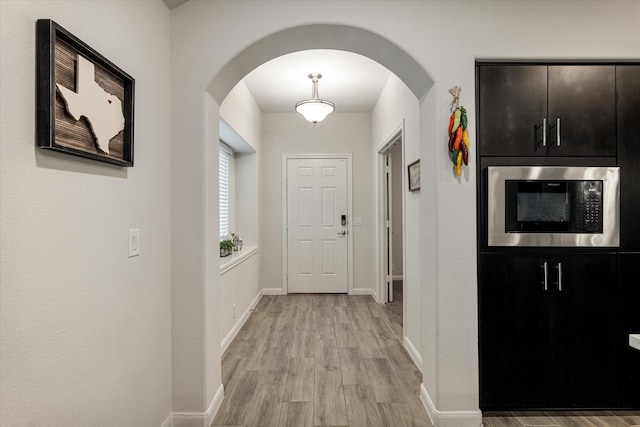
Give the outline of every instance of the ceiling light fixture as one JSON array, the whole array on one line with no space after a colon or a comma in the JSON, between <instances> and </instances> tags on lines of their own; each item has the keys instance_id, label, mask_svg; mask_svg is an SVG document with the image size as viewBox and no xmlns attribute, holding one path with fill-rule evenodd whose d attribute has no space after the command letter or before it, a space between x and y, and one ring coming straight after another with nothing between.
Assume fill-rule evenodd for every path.
<instances>
[{"instance_id":1,"label":"ceiling light fixture","mask_svg":"<svg viewBox=\"0 0 640 427\"><path fill-rule=\"evenodd\" d=\"M318 80L323 76L318 73L312 73L307 76L312 80L312 98L298 102L295 106L296 111L304 116L306 120L307 120L315 125L324 119L335 110L335 105L329 101L320 99L318 96Z\"/></svg>"}]
</instances>

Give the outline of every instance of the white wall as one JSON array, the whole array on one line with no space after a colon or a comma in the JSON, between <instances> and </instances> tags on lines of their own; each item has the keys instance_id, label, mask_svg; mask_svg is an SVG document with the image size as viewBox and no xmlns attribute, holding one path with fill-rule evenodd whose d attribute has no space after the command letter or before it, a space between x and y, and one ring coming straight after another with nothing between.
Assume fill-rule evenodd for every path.
<instances>
[{"instance_id":1,"label":"white wall","mask_svg":"<svg viewBox=\"0 0 640 427\"><path fill-rule=\"evenodd\" d=\"M258 218L259 214L258 195L260 184L258 178L258 173L260 154L262 143L262 113L244 82L239 82L226 97L220 107L220 116L234 132L241 141L234 145L236 174L235 185L236 208L234 214L234 224L232 231L242 235L245 243L249 245L258 245Z\"/></svg>"},{"instance_id":2,"label":"white wall","mask_svg":"<svg viewBox=\"0 0 640 427\"><path fill-rule=\"evenodd\" d=\"M233 339L249 315L251 310L258 301L261 292L259 279L260 275L259 268L259 253L255 253L241 263L224 272L220 278L220 303L221 333L222 339L221 346L223 351ZM235 306L235 316L234 317L234 304ZM227 259L222 258L223 261Z\"/></svg>"},{"instance_id":3,"label":"white wall","mask_svg":"<svg viewBox=\"0 0 640 427\"><path fill-rule=\"evenodd\" d=\"M0 424L4 426L160 426L171 413L170 184L170 126L169 71L170 15L165 5L158 1L115 2L111 1L1 1L0 6L0 95L0 252ZM44 151L34 147L35 87L35 21L41 17L54 20L135 78L135 168L120 168L82 158ZM128 228L140 228L140 257L128 258Z\"/></svg>"},{"instance_id":4,"label":"white wall","mask_svg":"<svg viewBox=\"0 0 640 427\"><path fill-rule=\"evenodd\" d=\"M398 79L395 75L391 75L381 93L372 114L372 145L377 148L383 145L404 121L404 133L403 146L405 155L404 164L400 166L402 182L402 193L405 199L404 215L405 263L403 267L404 283L405 317L406 321L404 327L405 340L414 359L419 363L422 359L422 342L421 319L422 308L420 304L421 287L420 270L421 261L420 252L415 249L420 247L420 229L423 219L421 215L419 191L409 192L405 171L407 165L420 158L420 124L418 118L419 106L418 101L403 82ZM401 228L398 232L403 232Z\"/></svg>"},{"instance_id":5,"label":"white wall","mask_svg":"<svg viewBox=\"0 0 640 427\"><path fill-rule=\"evenodd\" d=\"M238 151L235 155L235 216L232 230L243 237L245 248L257 245L258 239L258 220L259 214L258 193L259 189L258 170L262 140L262 113L244 82L239 82L220 105L220 116L235 133L233 148ZM223 273L220 278L220 300L219 305L221 328L222 349L226 348L246 319L261 293L260 277L258 269L259 263L259 253L256 253L231 269ZM220 258L223 264L228 258Z\"/></svg>"},{"instance_id":6,"label":"white wall","mask_svg":"<svg viewBox=\"0 0 640 427\"><path fill-rule=\"evenodd\" d=\"M639 58L640 52L639 1L576 1L462 1L436 0L427 2L391 1L362 2L324 1L319 9L308 1L220 1L212 2L190 2L172 11L172 137L175 148L173 190L173 231L199 249L190 250L183 241L174 239L174 281L191 284L191 292L174 311L180 313L195 303L202 294L216 289L216 279L201 273L211 261L206 258L212 252L190 229L215 229L207 207L215 208L215 203L202 200L207 180L214 177L218 167L209 159L205 142L216 124L207 125L207 115L217 113L216 99L227 89L225 83L211 88L212 97L203 116L202 93L227 64L248 48L258 58L270 59L286 45L290 50L329 47L322 43L331 36L319 33L314 42L276 38L264 40L268 35L310 23L339 24L373 32L398 46L424 68L435 83L420 101L419 149L406 155L407 161L421 157L422 189L415 197L420 200L420 244L408 246L419 259L421 318L411 317L408 331L421 337L420 352L423 358L424 397L437 424L444 426L477 426L481 422L478 407L476 235L475 218L475 78L474 61L479 58L538 59ZM470 114L471 164L459 179L454 175L446 151L446 131L451 97L447 90L456 85L463 88L461 101ZM380 49L377 60L391 69L398 52L392 49ZM185 319L197 336L197 325L202 316ZM232 80L244 77L230 73L223 76ZM211 383L218 379L215 374L206 380ZM190 375L201 369L196 363ZM366 50L364 46L349 46L354 49ZM196 358L195 350L186 356ZM210 302L215 309L216 301L212 297Z\"/></svg>"},{"instance_id":7,"label":"white wall","mask_svg":"<svg viewBox=\"0 0 640 427\"><path fill-rule=\"evenodd\" d=\"M245 83L241 81L228 94L220 106L220 117L239 135L249 144L254 151L260 151L261 145L261 131L262 113L248 89Z\"/></svg>"},{"instance_id":8,"label":"white wall","mask_svg":"<svg viewBox=\"0 0 640 427\"><path fill-rule=\"evenodd\" d=\"M263 145L260 178L262 189L260 196L260 224L262 249L260 269L262 286L266 288L282 288L282 155L287 154L353 154L353 216L363 216L363 226L353 226L354 258L354 280L353 287L356 292L372 292L374 285L374 225L371 132L371 114L361 113L334 113L315 127L297 113L263 114Z\"/></svg>"}]
</instances>

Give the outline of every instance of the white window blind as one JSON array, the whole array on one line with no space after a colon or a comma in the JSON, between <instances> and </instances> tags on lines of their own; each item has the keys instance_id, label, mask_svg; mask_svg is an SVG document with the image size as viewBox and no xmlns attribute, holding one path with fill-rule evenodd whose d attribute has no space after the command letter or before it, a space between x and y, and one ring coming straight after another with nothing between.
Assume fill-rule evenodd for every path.
<instances>
[{"instance_id":1,"label":"white window blind","mask_svg":"<svg viewBox=\"0 0 640 427\"><path fill-rule=\"evenodd\" d=\"M231 150L220 144L219 153L219 218L220 238L222 239L230 234L230 190L230 159L232 154Z\"/></svg>"}]
</instances>

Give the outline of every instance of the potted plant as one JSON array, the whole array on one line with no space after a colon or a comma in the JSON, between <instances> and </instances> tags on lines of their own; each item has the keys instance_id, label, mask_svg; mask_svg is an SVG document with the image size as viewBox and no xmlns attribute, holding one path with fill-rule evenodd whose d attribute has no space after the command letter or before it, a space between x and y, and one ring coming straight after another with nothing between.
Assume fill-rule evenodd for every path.
<instances>
[{"instance_id":1,"label":"potted plant","mask_svg":"<svg viewBox=\"0 0 640 427\"><path fill-rule=\"evenodd\" d=\"M227 239L220 241L220 256L223 257L230 255L233 251L234 245L232 241L228 239Z\"/></svg>"}]
</instances>

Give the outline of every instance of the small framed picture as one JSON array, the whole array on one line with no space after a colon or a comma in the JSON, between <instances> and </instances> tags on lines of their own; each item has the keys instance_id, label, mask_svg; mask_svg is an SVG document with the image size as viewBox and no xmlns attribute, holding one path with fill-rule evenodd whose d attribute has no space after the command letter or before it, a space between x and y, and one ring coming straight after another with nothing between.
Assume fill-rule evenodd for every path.
<instances>
[{"instance_id":1,"label":"small framed picture","mask_svg":"<svg viewBox=\"0 0 640 427\"><path fill-rule=\"evenodd\" d=\"M414 191L420 189L420 161L419 159L408 165L408 187L409 191Z\"/></svg>"},{"instance_id":2,"label":"small framed picture","mask_svg":"<svg viewBox=\"0 0 640 427\"><path fill-rule=\"evenodd\" d=\"M39 19L36 24L36 145L44 149L49 149L126 167L133 166L133 147L134 79L79 39L50 19Z\"/></svg>"}]
</instances>

